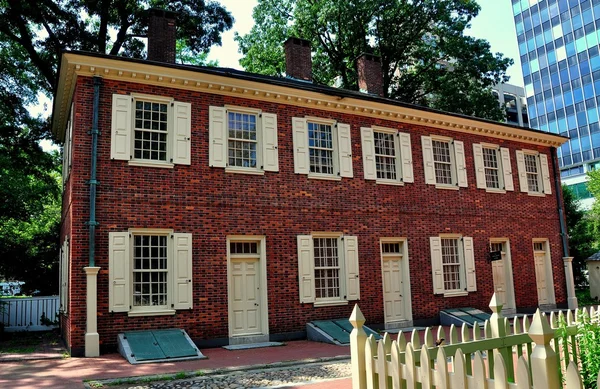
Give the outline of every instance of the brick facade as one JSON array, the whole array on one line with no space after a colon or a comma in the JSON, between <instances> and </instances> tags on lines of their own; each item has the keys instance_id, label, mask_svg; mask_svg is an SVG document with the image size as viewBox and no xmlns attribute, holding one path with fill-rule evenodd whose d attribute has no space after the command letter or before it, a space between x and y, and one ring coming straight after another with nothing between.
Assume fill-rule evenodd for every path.
<instances>
[{"instance_id":1,"label":"brick facade","mask_svg":"<svg viewBox=\"0 0 600 389\"><path fill-rule=\"evenodd\" d=\"M269 332L274 336L298 336L310 320L348 317L354 305L319 307L299 302L297 236L317 231L343 232L358 237L361 298L360 305L368 324L384 323L379 241L381 237L407 237L409 255L413 317L415 321L437 318L440 309L467 306L486 309L493 291L492 268L487 259L489 238L510 238L516 305L520 309L537 307L536 283L532 247L532 238L549 239L557 305L565 305L566 294L556 195L532 196L520 192L517 173L513 174L515 191L504 194L489 193L476 187L472 143L477 142L493 143L510 149L513 172L517 172L516 150L526 148L550 155L550 148L475 135L296 106L105 79L101 88L99 121L98 176L96 263L101 268L98 278L98 328L102 350L114 349L118 333L131 329L184 328L195 341L228 338L227 261L226 237L230 235L265 235L266 243ZM127 313L108 313L108 233L130 228L166 228L193 234L193 309L169 316L128 317ZM192 104L192 153L190 166L176 165L171 169L130 166L127 161L110 160L111 99L113 93L126 94L134 92L169 97ZM91 77L78 77L74 93L74 113L72 171L64 194L62 239L69 234L71 245L70 307L68 316L61 319L64 335L74 355L82 353L85 333L85 267L88 260L88 234L87 230L90 162L93 82ZM228 173L223 168L210 168L208 161L208 107L227 105L259 108L278 115L279 172L266 172L264 176ZM351 125L354 178L338 181L316 180L294 173L291 117L305 115L338 120ZM363 179L360 127L372 125L399 128L411 135L415 182L402 186L382 185ZM464 297L446 298L433 294L429 238L441 233L457 233L474 238L477 290ZM469 187L458 190L442 190L425 184L420 136L433 134L451 137L464 141Z\"/></svg>"}]
</instances>

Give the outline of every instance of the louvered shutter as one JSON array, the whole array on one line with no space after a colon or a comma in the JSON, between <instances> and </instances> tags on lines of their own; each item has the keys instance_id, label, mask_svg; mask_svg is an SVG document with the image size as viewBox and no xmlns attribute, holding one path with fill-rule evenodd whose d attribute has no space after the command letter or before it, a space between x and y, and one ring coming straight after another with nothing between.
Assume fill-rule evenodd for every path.
<instances>
[{"instance_id":1,"label":"louvered shutter","mask_svg":"<svg viewBox=\"0 0 600 389\"><path fill-rule=\"evenodd\" d=\"M297 117L293 117L292 120L294 155L294 163L295 173L302 174L309 174L310 170L309 159L308 132L306 119Z\"/></svg>"},{"instance_id":2,"label":"louvered shutter","mask_svg":"<svg viewBox=\"0 0 600 389\"><path fill-rule=\"evenodd\" d=\"M483 157L483 149L480 144L473 143L474 161L476 174L476 178L477 188L486 189L486 184L484 164Z\"/></svg>"},{"instance_id":3,"label":"louvered shutter","mask_svg":"<svg viewBox=\"0 0 600 389\"><path fill-rule=\"evenodd\" d=\"M262 132L263 154L263 170L276 172L279 171L278 158L278 144L277 121L277 115L269 113L262 113Z\"/></svg>"},{"instance_id":4,"label":"louvered shutter","mask_svg":"<svg viewBox=\"0 0 600 389\"><path fill-rule=\"evenodd\" d=\"M298 250L299 272L299 285L300 303L313 303L315 300L314 273L313 248L313 243L312 236L308 235L299 235L297 238Z\"/></svg>"},{"instance_id":5,"label":"louvered shutter","mask_svg":"<svg viewBox=\"0 0 600 389\"><path fill-rule=\"evenodd\" d=\"M413 164L412 155L412 149L411 145L410 134L404 133L399 133L400 149L401 166L402 172L403 182L412 183L414 182Z\"/></svg>"},{"instance_id":6,"label":"louvered shutter","mask_svg":"<svg viewBox=\"0 0 600 389\"><path fill-rule=\"evenodd\" d=\"M514 186L512 174L512 169L509 148L500 148L502 166L504 182L505 190L510 191L514 191Z\"/></svg>"},{"instance_id":7,"label":"louvered shutter","mask_svg":"<svg viewBox=\"0 0 600 389\"><path fill-rule=\"evenodd\" d=\"M192 233L173 233L174 246L173 279L174 284L173 305L174 309L191 309L193 306L193 284L192 261Z\"/></svg>"},{"instance_id":8,"label":"louvered shutter","mask_svg":"<svg viewBox=\"0 0 600 389\"><path fill-rule=\"evenodd\" d=\"M109 232L109 312L127 312L130 308L130 281L131 273L130 264L129 235L127 232Z\"/></svg>"},{"instance_id":9,"label":"louvered shutter","mask_svg":"<svg viewBox=\"0 0 600 389\"><path fill-rule=\"evenodd\" d=\"M209 166L214 167L226 167L227 159L227 140L226 109L222 107L210 106L209 109Z\"/></svg>"},{"instance_id":10,"label":"louvered shutter","mask_svg":"<svg viewBox=\"0 0 600 389\"><path fill-rule=\"evenodd\" d=\"M132 119L132 97L128 95L113 94L112 103L111 139L111 159L122 160L131 160L131 145Z\"/></svg>"},{"instance_id":11,"label":"louvered shutter","mask_svg":"<svg viewBox=\"0 0 600 389\"><path fill-rule=\"evenodd\" d=\"M467 286L466 284L467 291L471 292L477 290L476 285L476 276L474 255L473 238L471 237L463 237L463 244L465 264L466 280Z\"/></svg>"},{"instance_id":12,"label":"louvered shutter","mask_svg":"<svg viewBox=\"0 0 600 389\"><path fill-rule=\"evenodd\" d=\"M454 145L455 159L457 174L457 183L459 187L468 187L467 172L465 158L464 143L461 141L453 141Z\"/></svg>"},{"instance_id":13,"label":"louvered shutter","mask_svg":"<svg viewBox=\"0 0 600 389\"><path fill-rule=\"evenodd\" d=\"M438 237L430 237L431 267L432 265L433 294L443 294L444 290L443 269L442 262L441 239Z\"/></svg>"},{"instance_id":14,"label":"louvered shutter","mask_svg":"<svg viewBox=\"0 0 600 389\"><path fill-rule=\"evenodd\" d=\"M546 155L544 154L540 154L539 157L541 172L542 179L543 183L543 193L546 194L552 194L551 181L550 177L548 159Z\"/></svg>"},{"instance_id":15,"label":"louvered shutter","mask_svg":"<svg viewBox=\"0 0 600 389\"><path fill-rule=\"evenodd\" d=\"M173 163L177 164L190 165L191 161L191 104L184 102L174 102L173 107L174 122L173 123Z\"/></svg>"},{"instance_id":16,"label":"louvered shutter","mask_svg":"<svg viewBox=\"0 0 600 389\"><path fill-rule=\"evenodd\" d=\"M374 136L373 129L369 127L361 127L361 144L362 148L363 160L364 180L376 180L377 176L376 171L375 152L374 141Z\"/></svg>"},{"instance_id":17,"label":"louvered shutter","mask_svg":"<svg viewBox=\"0 0 600 389\"><path fill-rule=\"evenodd\" d=\"M340 176L344 177L353 178L352 153L351 132L351 128L349 124L338 123L337 126L338 143L339 151L339 156Z\"/></svg>"},{"instance_id":18,"label":"louvered shutter","mask_svg":"<svg viewBox=\"0 0 600 389\"><path fill-rule=\"evenodd\" d=\"M425 178L425 183L428 184L435 185L436 183L434 162L433 157L433 153L432 142L431 138L426 136L422 136L422 147L424 168Z\"/></svg>"},{"instance_id":19,"label":"louvered shutter","mask_svg":"<svg viewBox=\"0 0 600 389\"><path fill-rule=\"evenodd\" d=\"M66 238L64 242L60 251L60 278L61 276L60 285L60 309L64 314L68 314L68 294L69 272L69 247L68 238Z\"/></svg>"},{"instance_id":20,"label":"louvered shutter","mask_svg":"<svg viewBox=\"0 0 600 389\"><path fill-rule=\"evenodd\" d=\"M360 299L360 285L359 272L358 245L358 240L356 236L344 236L343 238L345 263L346 269L346 298L348 301Z\"/></svg>"},{"instance_id":21,"label":"louvered shutter","mask_svg":"<svg viewBox=\"0 0 600 389\"><path fill-rule=\"evenodd\" d=\"M516 153L518 171L520 188L521 192L528 193L529 189L528 188L528 184L526 171L525 164L524 155L523 151L517 150Z\"/></svg>"}]
</instances>

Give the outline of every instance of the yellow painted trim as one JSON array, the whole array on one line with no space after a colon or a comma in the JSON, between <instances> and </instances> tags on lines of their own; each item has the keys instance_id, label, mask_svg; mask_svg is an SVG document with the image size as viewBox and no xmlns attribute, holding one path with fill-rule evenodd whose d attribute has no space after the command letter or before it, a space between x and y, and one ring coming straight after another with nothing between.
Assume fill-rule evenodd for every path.
<instances>
[{"instance_id":1,"label":"yellow painted trim","mask_svg":"<svg viewBox=\"0 0 600 389\"><path fill-rule=\"evenodd\" d=\"M475 134L549 147L558 147L568 140L550 133L537 133L522 129L494 123L489 123L472 118L465 118L408 107L397 106L377 101L372 101L349 97L332 96L321 92L301 90L293 87L274 85L265 82L244 80L221 75L207 74L194 70L161 66L156 64L127 62L112 58L95 57L76 53L66 53L62 56L60 74L54 106L53 132L61 139L64 134L70 106L77 76L99 76L105 79L159 86L202 92L318 109L335 113L343 113L441 129L462 133Z\"/></svg>"}]
</instances>

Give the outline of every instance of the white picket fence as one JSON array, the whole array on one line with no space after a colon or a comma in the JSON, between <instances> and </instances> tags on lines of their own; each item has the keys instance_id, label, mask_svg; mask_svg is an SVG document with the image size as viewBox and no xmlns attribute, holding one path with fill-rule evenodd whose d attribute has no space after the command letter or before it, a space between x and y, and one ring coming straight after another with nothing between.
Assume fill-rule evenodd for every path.
<instances>
[{"instance_id":1,"label":"white picket fence","mask_svg":"<svg viewBox=\"0 0 600 389\"><path fill-rule=\"evenodd\" d=\"M418 331L414 330L408 343L402 331L398 335L397 341L392 341L387 332L378 343L371 334L368 339L363 329L365 319L357 304L349 320L354 328L351 333L352 389L420 388L459 389L515 388L542 389L584 389L578 369L578 354L575 339L577 332L576 318L584 315L598 322L599 307L573 312L546 315L537 310L530 325L528 317L514 318L511 322L501 315L501 306L494 295L490 303L492 317L484 323L483 332L476 322L472 329L463 324L461 331L461 339L458 338L458 330L452 326L448 335L440 325L435 342L431 329L426 329L422 346ZM561 319L566 323L566 336L559 336L558 324Z\"/></svg>"},{"instance_id":2,"label":"white picket fence","mask_svg":"<svg viewBox=\"0 0 600 389\"><path fill-rule=\"evenodd\" d=\"M49 296L47 297L17 298L2 299L0 301L6 303L0 310L3 312L0 318L4 324L6 332L27 331L46 331L56 327L56 325L47 325L42 322L42 314L47 318L49 322L56 322L58 318L59 308L59 296Z\"/></svg>"}]
</instances>

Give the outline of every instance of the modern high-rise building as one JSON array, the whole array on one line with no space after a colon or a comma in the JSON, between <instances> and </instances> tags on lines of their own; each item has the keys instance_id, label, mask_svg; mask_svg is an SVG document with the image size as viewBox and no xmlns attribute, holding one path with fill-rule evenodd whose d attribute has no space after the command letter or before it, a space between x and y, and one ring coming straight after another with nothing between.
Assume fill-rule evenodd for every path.
<instances>
[{"instance_id":1,"label":"modern high-rise building","mask_svg":"<svg viewBox=\"0 0 600 389\"><path fill-rule=\"evenodd\" d=\"M589 196L585 188L585 174L589 169L594 169L600 160L600 129L598 108L600 104L600 0L512 0L512 4L524 80L530 126L545 131L570 137L570 141L564 144L558 151L558 158L564 183L575 188L581 198Z\"/></svg>"},{"instance_id":2,"label":"modern high-rise building","mask_svg":"<svg viewBox=\"0 0 600 389\"><path fill-rule=\"evenodd\" d=\"M493 95L498 99L500 106L504 108L506 113L506 122L510 124L529 127L527 107L525 92L523 88L519 86L506 83L501 83L494 86L492 90Z\"/></svg>"}]
</instances>

